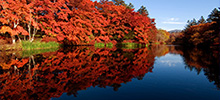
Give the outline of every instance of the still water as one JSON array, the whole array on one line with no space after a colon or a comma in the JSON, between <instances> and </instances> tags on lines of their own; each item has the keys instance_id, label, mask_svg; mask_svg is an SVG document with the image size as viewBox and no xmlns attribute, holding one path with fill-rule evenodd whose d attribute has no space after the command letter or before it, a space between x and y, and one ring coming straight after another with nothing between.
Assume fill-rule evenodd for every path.
<instances>
[{"instance_id":1,"label":"still water","mask_svg":"<svg viewBox=\"0 0 220 100\"><path fill-rule=\"evenodd\" d=\"M131 49L119 48L106 48L84 47L65 48L44 53L40 52L33 52L35 53L25 52L8 53L2 52L0 54L0 99L12 99L16 100L20 99L63 100L141 100L145 99L152 100L220 100L220 87L219 50L206 50L195 48L188 49L178 46L170 46L162 45L160 46L152 46L148 48Z\"/></svg>"}]
</instances>

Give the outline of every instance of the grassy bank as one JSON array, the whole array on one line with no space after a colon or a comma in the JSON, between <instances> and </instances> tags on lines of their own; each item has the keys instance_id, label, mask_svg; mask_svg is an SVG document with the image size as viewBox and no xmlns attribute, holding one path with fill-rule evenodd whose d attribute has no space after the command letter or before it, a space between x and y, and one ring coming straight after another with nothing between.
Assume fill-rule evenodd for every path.
<instances>
[{"instance_id":1,"label":"grassy bank","mask_svg":"<svg viewBox=\"0 0 220 100\"><path fill-rule=\"evenodd\" d=\"M119 43L115 46L123 49L134 49L139 48L146 47L146 45L139 44L137 43L128 42L126 43Z\"/></svg>"},{"instance_id":2,"label":"grassy bank","mask_svg":"<svg viewBox=\"0 0 220 100\"><path fill-rule=\"evenodd\" d=\"M22 43L22 50L26 50L41 49L45 49L54 48L58 48L59 47L59 43L51 41L52 42L49 42L45 43L47 42L35 41L33 42L25 41L20 42Z\"/></svg>"},{"instance_id":3,"label":"grassy bank","mask_svg":"<svg viewBox=\"0 0 220 100\"><path fill-rule=\"evenodd\" d=\"M114 45L111 43L96 43L94 44L95 48L113 48Z\"/></svg>"},{"instance_id":4,"label":"grassy bank","mask_svg":"<svg viewBox=\"0 0 220 100\"><path fill-rule=\"evenodd\" d=\"M48 43L37 41L33 42L25 41L21 41L23 42L19 42L14 44L8 44L0 45L0 53L1 57L3 57L7 58L7 56L11 56L11 55L15 56L19 58L23 58L28 57L34 55L50 52L54 52L58 50L59 48L59 44L55 42L48 42Z\"/></svg>"},{"instance_id":5,"label":"grassy bank","mask_svg":"<svg viewBox=\"0 0 220 100\"><path fill-rule=\"evenodd\" d=\"M20 50L22 49L22 47L21 43L17 43L15 44L8 44L0 45L0 51L7 51Z\"/></svg>"},{"instance_id":6,"label":"grassy bank","mask_svg":"<svg viewBox=\"0 0 220 100\"><path fill-rule=\"evenodd\" d=\"M32 55L35 55L49 52L54 52L58 50L60 48L46 48L48 49L43 49L29 50L22 50L22 55L20 56L24 57L28 57Z\"/></svg>"},{"instance_id":7,"label":"grassy bank","mask_svg":"<svg viewBox=\"0 0 220 100\"><path fill-rule=\"evenodd\" d=\"M133 49L145 47L148 47L148 44L145 45L136 43L128 42L124 43L119 43L115 45L117 48L128 49ZM115 46L111 43L96 43L93 45L97 48L112 48Z\"/></svg>"}]
</instances>

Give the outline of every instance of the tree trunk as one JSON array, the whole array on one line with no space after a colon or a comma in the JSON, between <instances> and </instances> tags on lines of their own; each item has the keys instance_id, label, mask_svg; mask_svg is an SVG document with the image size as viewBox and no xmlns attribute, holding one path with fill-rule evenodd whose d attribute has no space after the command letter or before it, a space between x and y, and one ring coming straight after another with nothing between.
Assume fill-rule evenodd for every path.
<instances>
[{"instance_id":1,"label":"tree trunk","mask_svg":"<svg viewBox=\"0 0 220 100\"><path fill-rule=\"evenodd\" d=\"M26 40L26 35L24 35L24 40Z\"/></svg>"},{"instance_id":2,"label":"tree trunk","mask_svg":"<svg viewBox=\"0 0 220 100\"><path fill-rule=\"evenodd\" d=\"M28 27L29 37L29 42L31 39L31 10L30 13L30 19Z\"/></svg>"},{"instance_id":3,"label":"tree trunk","mask_svg":"<svg viewBox=\"0 0 220 100\"><path fill-rule=\"evenodd\" d=\"M17 35L19 40L20 43L21 41L21 40L19 36L20 35Z\"/></svg>"},{"instance_id":4,"label":"tree trunk","mask_svg":"<svg viewBox=\"0 0 220 100\"><path fill-rule=\"evenodd\" d=\"M12 38L12 44L15 44L16 40L15 41L15 36L10 37Z\"/></svg>"}]
</instances>

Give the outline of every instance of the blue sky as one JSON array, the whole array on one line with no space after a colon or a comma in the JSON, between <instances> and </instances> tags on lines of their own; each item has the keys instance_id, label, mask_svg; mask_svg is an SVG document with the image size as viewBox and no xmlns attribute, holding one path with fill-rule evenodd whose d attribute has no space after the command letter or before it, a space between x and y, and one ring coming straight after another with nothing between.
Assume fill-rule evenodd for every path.
<instances>
[{"instance_id":1,"label":"blue sky","mask_svg":"<svg viewBox=\"0 0 220 100\"><path fill-rule=\"evenodd\" d=\"M220 7L220 0L123 0L127 3L126 4L132 3L134 5L135 9L135 10L139 9L142 5L146 7L149 13L149 16L156 19L156 24L157 28L161 28L170 31L168 30L179 29L184 29L185 26L187 21L193 19L193 18L200 19L201 16L204 16L204 18L207 18L211 11L215 8ZM98 1L100 0L96 0Z\"/></svg>"}]
</instances>

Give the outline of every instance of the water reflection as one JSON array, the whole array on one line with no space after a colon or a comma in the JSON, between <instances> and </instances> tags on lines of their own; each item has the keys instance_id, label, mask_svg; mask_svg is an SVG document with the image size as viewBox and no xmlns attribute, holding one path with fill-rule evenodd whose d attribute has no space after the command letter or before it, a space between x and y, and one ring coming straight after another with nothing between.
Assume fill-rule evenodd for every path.
<instances>
[{"instance_id":1,"label":"water reflection","mask_svg":"<svg viewBox=\"0 0 220 100\"><path fill-rule=\"evenodd\" d=\"M80 48L75 48L70 51L65 51L61 50L57 52L50 53L46 53L25 58L13 57L12 58L6 57L6 61L10 63L1 62L1 73L0 78L1 83L0 85L1 89L0 91L1 99L32 99L34 98L49 99L52 97L58 97L62 95L62 93L67 92L68 95L77 95L77 91L85 89L92 86L96 86L105 88L107 86L111 86L116 92L121 85L121 83L125 83L131 81L132 78L142 79L146 73L151 72L153 68L152 66L154 62L154 56L151 51L146 48L140 49L129 50L115 49L95 49L91 47L90 48L86 47L87 48L78 47Z\"/></svg>"},{"instance_id":2,"label":"water reflection","mask_svg":"<svg viewBox=\"0 0 220 100\"><path fill-rule=\"evenodd\" d=\"M13 53L1 54L0 61L0 99L41 99L45 100L54 97L60 97L64 93L71 95L77 96L79 90L85 90L89 87L93 86L93 87L97 86L102 88L111 87L116 91L122 86L122 83L130 82L133 78L137 78L138 80L142 80L146 73L152 72L154 62L156 57L161 57L169 53L178 54L183 56L186 64L186 69L193 70L197 71L199 75L201 70L204 70L205 74L211 83L213 81L215 85L219 88L219 69L218 65L219 63L218 56L216 56L217 51L208 51L212 53L205 53L206 51L199 49L194 48L189 50L184 49L178 46L164 46L166 45L158 46L159 45L148 48L134 49L119 49L115 48L109 49L104 49L106 48L99 49L92 47L78 47L67 49L67 48L58 50L57 52L44 53L35 55L29 55L29 57L22 57Z\"/></svg>"},{"instance_id":3,"label":"water reflection","mask_svg":"<svg viewBox=\"0 0 220 100\"><path fill-rule=\"evenodd\" d=\"M220 53L218 49L218 48L215 47L210 49L192 48L183 48L179 46L171 46L169 51L175 54L179 54L183 56L184 57L184 61L186 64L186 69L189 69L190 71L195 70L199 75L202 70L206 73L205 74L210 82L214 82L218 89L220 89L220 63L219 65L220 57Z\"/></svg>"}]
</instances>

